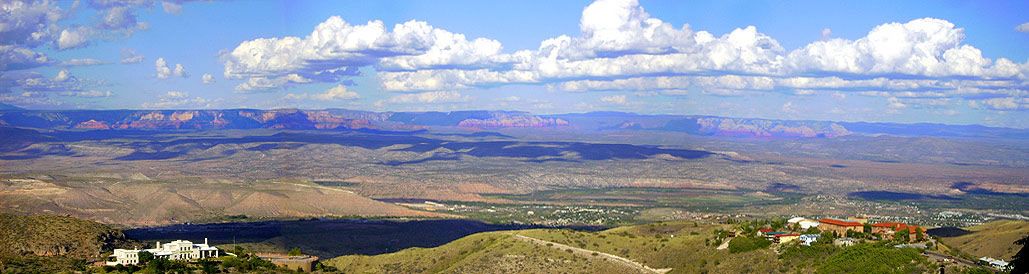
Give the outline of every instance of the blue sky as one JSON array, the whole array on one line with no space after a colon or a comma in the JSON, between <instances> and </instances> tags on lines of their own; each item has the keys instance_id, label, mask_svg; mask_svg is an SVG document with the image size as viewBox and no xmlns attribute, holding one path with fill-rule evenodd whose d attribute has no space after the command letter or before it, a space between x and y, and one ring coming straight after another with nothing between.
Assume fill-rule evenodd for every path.
<instances>
[{"instance_id":1,"label":"blue sky","mask_svg":"<svg viewBox=\"0 0 1029 274\"><path fill-rule=\"evenodd\" d=\"M1029 18L1027 1L951 1L947 2L863 1L843 3L824 1L628 1L202 1L110 0L73 2L5 1L0 31L0 102L35 109L182 109L205 108L342 108L384 111L496 109L557 113L615 110L644 113L697 114L760 118L977 124L1029 128Z\"/></svg>"}]
</instances>

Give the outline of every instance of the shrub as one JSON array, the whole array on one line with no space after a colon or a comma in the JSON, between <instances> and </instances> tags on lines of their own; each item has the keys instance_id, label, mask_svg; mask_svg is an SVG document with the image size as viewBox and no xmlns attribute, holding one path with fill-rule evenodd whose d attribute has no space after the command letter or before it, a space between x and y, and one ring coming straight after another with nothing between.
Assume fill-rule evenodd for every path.
<instances>
[{"instance_id":1,"label":"shrub","mask_svg":"<svg viewBox=\"0 0 1029 274\"><path fill-rule=\"evenodd\" d=\"M899 249L884 245L860 244L842 250L825 259L818 267L818 273L913 273L922 272L926 269L922 268L926 261L916 249Z\"/></svg>"},{"instance_id":2,"label":"shrub","mask_svg":"<svg viewBox=\"0 0 1029 274\"><path fill-rule=\"evenodd\" d=\"M744 237L737 237L729 242L728 248L731 253L737 253L750 251L768 247L772 243L764 238Z\"/></svg>"}]
</instances>

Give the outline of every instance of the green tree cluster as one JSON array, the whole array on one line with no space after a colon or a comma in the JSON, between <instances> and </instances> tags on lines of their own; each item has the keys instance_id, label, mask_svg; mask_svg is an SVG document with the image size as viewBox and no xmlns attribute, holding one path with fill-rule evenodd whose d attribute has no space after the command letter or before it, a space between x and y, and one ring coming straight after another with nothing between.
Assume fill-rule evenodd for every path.
<instances>
[{"instance_id":1,"label":"green tree cluster","mask_svg":"<svg viewBox=\"0 0 1029 274\"><path fill-rule=\"evenodd\" d=\"M737 237L733 239L729 242L728 248L731 253L737 253L750 251L768 247L772 243L766 239L748 236L746 237Z\"/></svg>"}]
</instances>

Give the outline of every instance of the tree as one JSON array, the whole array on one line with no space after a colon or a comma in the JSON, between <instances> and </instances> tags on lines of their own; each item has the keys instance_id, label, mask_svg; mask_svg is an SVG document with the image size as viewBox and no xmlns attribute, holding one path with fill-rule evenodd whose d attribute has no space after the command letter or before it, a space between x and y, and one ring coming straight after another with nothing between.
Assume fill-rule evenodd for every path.
<instances>
[{"instance_id":1,"label":"tree","mask_svg":"<svg viewBox=\"0 0 1029 274\"><path fill-rule=\"evenodd\" d=\"M805 234L819 234L822 232L816 227L809 227L805 232Z\"/></svg>"},{"instance_id":2,"label":"tree","mask_svg":"<svg viewBox=\"0 0 1029 274\"><path fill-rule=\"evenodd\" d=\"M823 244L832 244L834 239L836 238L834 235L835 232L823 231L820 236L816 242L816 243Z\"/></svg>"},{"instance_id":3,"label":"tree","mask_svg":"<svg viewBox=\"0 0 1029 274\"><path fill-rule=\"evenodd\" d=\"M199 261L199 263L204 274L210 274L217 273L217 264L214 262L208 259L203 259Z\"/></svg>"},{"instance_id":4,"label":"tree","mask_svg":"<svg viewBox=\"0 0 1029 274\"><path fill-rule=\"evenodd\" d=\"M750 251L768 247L772 243L764 238L757 238L747 236L749 237L737 237L733 239L729 242L728 248L731 253L737 253Z\"/></svg>"},{"instance_id":5,"label":"tree","mask_svg":"<svg viewBox=\"0 0 1029 274\"><path fill-rule=\"evenodd\" d=\"M898 240L906 242L910 242L910 233L908 229L903 229L895 232L894 236L894 240Z\"/></svg>"},{"instance_id":6,"label":"tree","mask_svg":"<svg viewBox=\"0 0 1029 274\"><path fill-rule=\"evenodd\" d=\"M866 222L863 226L863 232L867 234L871 234L873 230L871 224L867 223Z\"/></svg>"},{"instance_id":7,"label":"tree","mask_svg":"<svg viewBox=\"0 0 1029 274\"><path fill-rule=\"evenodd\" d=\"M1012 258L1010 264L1012 268L1010 273L1029 273L1029 250L1027 250L1027 246L1029 246L1029 235L1027 235L1013 243L1023 246Z\"/></svg>"},{"instance_id":8,"label":"tree","mask_svg":"<svg viewBox=\"0 0 1029 274\"><path fill-rule=\"evenodd\" d=\"M288 252L288 256L301 256L302 254L302 253L299 247L294 247Z\"/></svg>"},{"instance_id":9,"label":"tree","mask_svg":"<svg viewBox=\"0 0 1029 274\"><path fill-rule=\"evenodd\" d=\"M153 254L147 251L141 251L137 253L138 260L138 264L141 265L145 265L154 259L155 257Z\"/></svg>"},{"instance_id":10,"label":"tree","mask_svg":"<svg viewBox=\"0 0 1029 274\"><path fill-rule=\"evenodd\" d=\"M920 227L915 230L916 235L916 240L920 242L924 240L924 235L923 231L921 227Z\"/></svg>"}]
</instances>

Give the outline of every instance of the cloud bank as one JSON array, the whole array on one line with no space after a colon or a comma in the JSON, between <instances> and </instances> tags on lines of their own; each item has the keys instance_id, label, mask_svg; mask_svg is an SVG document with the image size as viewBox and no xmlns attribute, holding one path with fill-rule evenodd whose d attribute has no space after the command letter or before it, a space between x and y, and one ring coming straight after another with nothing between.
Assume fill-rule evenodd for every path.
<instances>
[{"instance_id":1,"label":"cloud bank","mask_svg":"<svg viewBox=\"0 0 1029 274\"><path fill-rule=\"evenodd\" d=\"M978 48L964 43L964 30L943 19L925 18L879 25L860 38L852 40L832 37L831 29L823 29L822 39L793 50L786 50L773 38L752 26L741 27L721 36L687 26L674 26L650 15L634 0L598 0L585 8L580 19L580 34L573 36L564 35L543 40L537 49L506 52L498 41L485 38L470 39L419 21L410 21L387 28L380 20L354 25L334 16L319 25L306 37L261 38L243 42L223 57L226 78L246 80L236 88L240 90L273 89L296 83L333 82L358 75L360 67L374 68L383 90L407 92L447 91L515 84L536 84L563 91L669 91L698 90L706 94L733 96L754 92L779 92L808 95L823 91L873 92L890 98L951 97L971 100L986 98L1022 102L1028 88L1029 63L1018 63L1005 58L992 59L984 57ZM890 101L888 106L897 107L902 103Z\"/></svg>"}]
</instances>

